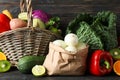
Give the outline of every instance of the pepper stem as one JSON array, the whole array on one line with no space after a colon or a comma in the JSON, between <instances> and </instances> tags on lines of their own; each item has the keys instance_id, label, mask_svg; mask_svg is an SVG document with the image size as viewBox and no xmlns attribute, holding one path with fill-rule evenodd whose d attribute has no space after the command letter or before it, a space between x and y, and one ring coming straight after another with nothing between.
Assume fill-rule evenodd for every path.
<instances>
[{"instance_id":1,"label":"pepper stem","mask_svg":"<svg viewBox=\"0 0 120 80\"><path fill-rule=\"evenodd\" d=\"M106 69L109 69L110 67L110 63L108 61L104 61L104 62Z\"/></svg>"}]
</instances>

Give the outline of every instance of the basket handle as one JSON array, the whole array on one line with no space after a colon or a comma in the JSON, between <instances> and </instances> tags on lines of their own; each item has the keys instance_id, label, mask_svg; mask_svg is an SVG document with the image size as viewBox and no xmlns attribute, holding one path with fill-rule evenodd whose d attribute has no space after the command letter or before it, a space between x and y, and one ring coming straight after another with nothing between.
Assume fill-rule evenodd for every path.
<instances>
[{"instance_id":1,"label":"basket handle","mask_svg":"<svg viewBox=\"0 0 120 80\"><path fill-rule=\"evenodd\" d=\"M27 27L32 27L33 26L32 17L32 11L31 0L20 0L20 8L21 12L23 12L27 11L27 19L28 17Z\"/></svg>"}]
</instances>

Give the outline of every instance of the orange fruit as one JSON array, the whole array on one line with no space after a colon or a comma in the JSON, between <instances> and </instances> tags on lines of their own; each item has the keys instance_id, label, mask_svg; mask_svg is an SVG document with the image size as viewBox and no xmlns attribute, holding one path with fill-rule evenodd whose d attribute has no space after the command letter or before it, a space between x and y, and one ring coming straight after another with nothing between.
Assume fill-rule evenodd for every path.
<instances>
[{"instance_id":1,"label":"orange fruit","mask_svg":"<svg viewBox=\"0 0 120 80\"><path fill-rule=\"evenodd\" d=\"M7 60L7 59L6 55L2 52L0 52L0 60Z\"/></svg>"},{"instance_id":2,"label":"orange fruit","mask_svg":"<svg viewBox=\"0 0 120 80\"><path fill-rule=\"evenodd\" d=\"M120 60L117 60L113 65L113 69L116 74L120 76Z\"/></svg>"},{"instance_id":3,"label":"orange fruit","mask_svg":"<svg viewBox=\"0 0 120 80\"><path fill-rule=\"evenodd\" d=\"M13 18L11 13L6 9L1 12L10 18L8 19L12 19Z\"/></svg>"}]
</instances>

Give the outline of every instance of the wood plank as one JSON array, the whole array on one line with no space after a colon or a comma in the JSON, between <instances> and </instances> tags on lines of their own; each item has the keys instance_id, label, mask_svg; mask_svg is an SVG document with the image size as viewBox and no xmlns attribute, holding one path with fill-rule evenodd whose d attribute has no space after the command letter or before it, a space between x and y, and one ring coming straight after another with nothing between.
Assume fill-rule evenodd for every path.
<instances>
[{"instance_id":1,"label":"wood plank","mask_svg":"<svg viewBox=\"0 0 120 80\"><path fill-rule=\"evenodd\" d=\"M107 10L114 12L117 16L117 30L119 35L120 33L120 8L119 3L120 5L120 0L32 0L32 5L33 9L41 9L50 14L54 16L60 16L65 25L66 26L70 20L71 20L78 14L82 12L86 12L88 13L95 14L100 11ZM14 17L17 17L17 15L20 11L19 6L19 1L21 0L0 0L0 11L4 10L2 9L6 9L11 10L9 11L13 13L11 14L14 14Z\"/></svg>"}]
</instances>

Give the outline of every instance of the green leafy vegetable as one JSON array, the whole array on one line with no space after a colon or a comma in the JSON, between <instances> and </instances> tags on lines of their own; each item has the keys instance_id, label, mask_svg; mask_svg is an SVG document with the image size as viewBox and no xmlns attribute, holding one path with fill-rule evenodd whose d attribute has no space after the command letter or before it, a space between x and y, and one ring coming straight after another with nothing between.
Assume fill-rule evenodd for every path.
<instances>
[{"instance_id":1,"label":"green leafy vegetable","mask_svg":"<svg viewBox=\"0 0 120 80\"><path fill-rule=\"evenodd\" d=\"M59 28L60 26L60 17L54 17L50 18L50 20L46 23L46 27L49 28L54 27Z\"/></svg>"},{"instance_id":2,"label":"green leafy vegetable","mask_svg":"<svg viewBox=\"0 0 120 80\"><path fill-rule=\"evenodd\" d=\"M78 14L77 17L76 17L71 21L69 23L67 27L66 34L69 33L76 33L76 30L79 29L80 25L78 24L83 21L89 23L87 24L92 24L93 20L93 18L90 14L82 13L80 14Z\"/></svg>"},{"instance_id":3,"label":"green leafy vegetable","mask_svg":"<svg viewBox=\"0 0 120 80\"><path fill-rule=\"evenodd\" d=\"M96 49L103 49L103 45L101 40L99 36L97 35L95 31L91 30L93 29L91 28L90 27L86 22L82 22L78 25L80 25L80 27L76 32L76 33L78 36L79 40L84 42L90 45L90 48L95 50Z\"/></svg>"},{"instance_id":4,"label":"green leafy vegetable","mask_svg":"<svg viewBox=\"0 0 120 80\"><path fill-rule=\"evenodd\" d=\"M109 11L105 11L107 12L104 11L102 12L98 12L97 16L96 14L96 19L91 26L94 31L96 31L96 33L100 36L102 41L104 45L104 49L107 50L111 50L111 49L116 47L118 45L117 41L117 37L116 34L117 36L116 29L116 15Z\"/></svg>"},{"instance_id":5,"label":"green leafy vegetable","mask_svg":"<svg viewBox=\"0 0 120 80\"><path fill-rule=\"evenodd\" d=\"M111 49L116 47L118 43L117 42L116 26L116 15L113 13L109 11L101 11L103 12L98 12L97 15L93 16L89 14L85 13L78 14L77 18L76 16L71 22L70 21L67 27L66 34L70 33L74 33L78 35L77 36L79 37L79 40L84 42L88 44L89 46L90 44L90 48L91 50L94 49L103 49L109 51Z\"/></svg>"},{"instance_id":6,"label":"green leafy vegetable","mask_svg":"<svg viewBox=\"0 0 120 80\"><path fill-rule=\"evenodd\" d=\"M46 29L51 31L52 32L56 34L61 35L62 33L60 26L61 24L60 25L61 21L60 23L60 17L53 17L51 18L50 18L48 22L45 23L46 27Z\"/></svg>"}]
</instances>

